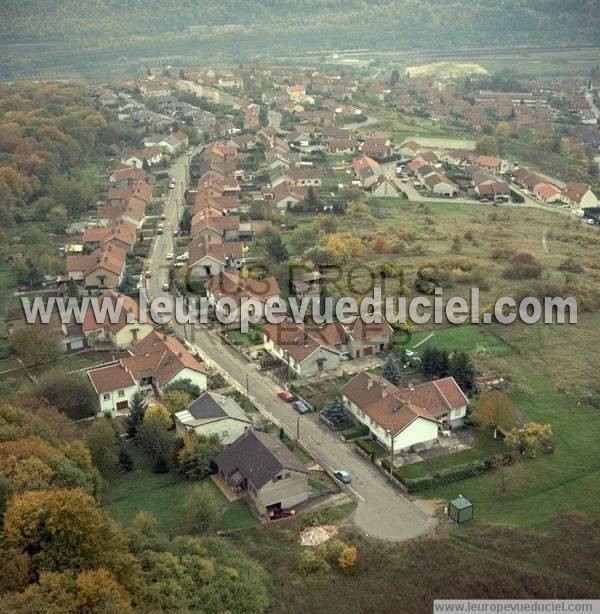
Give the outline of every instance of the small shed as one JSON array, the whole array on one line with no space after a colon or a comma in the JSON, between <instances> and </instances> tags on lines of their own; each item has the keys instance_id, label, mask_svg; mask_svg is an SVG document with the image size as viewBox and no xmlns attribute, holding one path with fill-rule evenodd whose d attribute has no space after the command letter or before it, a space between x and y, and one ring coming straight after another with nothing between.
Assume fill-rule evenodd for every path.
<instances>
[{"instance_id":1,"label":"small shed","mask_svg":"<svg viewBox=\"0 0 600 614\"><path fill-rule=\"evenodd\" d=\"M461 495L459 497L449 502L448 507L448 516L458 524L471 520L473 517L473 504Z\"/></svg>"}]
</instances>

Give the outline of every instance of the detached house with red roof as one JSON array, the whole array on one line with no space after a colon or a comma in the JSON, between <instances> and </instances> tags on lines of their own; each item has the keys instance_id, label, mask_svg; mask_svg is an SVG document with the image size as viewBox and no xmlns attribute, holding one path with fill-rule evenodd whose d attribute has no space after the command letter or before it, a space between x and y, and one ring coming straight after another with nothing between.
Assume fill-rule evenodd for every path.
<instances>
[{"instance_id":1,"label":"detached house with red roof","mask_svg":"<svg viewBox=\"0 0 600 614\"><path fill-rule=\"evenodd\" d=\"M100 411L112 413L127 413L133 394L138 391L153 395L161 395L166 387L179 381L188 379L203 391L207 389L207 372L204 365L196 360L177 338L153 331L130 349L129 354L114 364L91 369L87 373L98 396Z\"/></svg>"},{"instance_id":2,"label":"detached house with red roof","mask_svg":"<svg viewBox=\"0 0 600 614\"><path fill-rule=\"evenodd\" d=\"M592 191L589 185L573 182L569 182L563 190L563 197L565 201L573 207L583 208L598 207L598 200L596 196Z\"/></svg>"},{"instance_id":3,"label":"detached house with red roof","mask_svg":"<svg viewBox=\"0 0 600 614\"><path fill-rule=\"evenodd\" d=\"M382 377L362 371L344 385L340 390L347 408L357 422L368 427L373 438L395 454L411 450L418 451L430 448L438 440L438 429L445 423L455 426L462 425L469 402L452 377L426 383L419 386L400 389Z\"/></svg>"}]
</instances>

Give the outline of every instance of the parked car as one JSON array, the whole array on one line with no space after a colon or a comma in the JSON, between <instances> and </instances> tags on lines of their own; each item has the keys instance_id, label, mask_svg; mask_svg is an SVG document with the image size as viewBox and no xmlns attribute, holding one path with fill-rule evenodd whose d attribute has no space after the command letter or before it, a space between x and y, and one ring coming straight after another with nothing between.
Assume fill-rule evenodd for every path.
<instances>
[{"instance_id":1,"label":"parked car","mask_svg":"<svg viewBox=\"0 0 600 614\"><path fill-rule=\"evenodd\" d=\"M161 287L162 289L162 291L167 292L170 290L170 286L169 283L163 283Z\"/></svg>"},{"instance_id":2,"label":"parked car","mask_svg":"<svg viewBox=\"0 0 600 614\"><path fill-rule=\"evenodd\" d=\"M336 478L341 482L345 484L347 484L351 482L351 477L347 471L340 469L336 469L333 473Z\"/></svg>"},{"instance_id":3,"label":"parked car","mask_svg":"<svg viewBox=\"0 0 600 614\"><path fill-rule=\"evenodd\" d=\"M310 410L302 401L296 400L292 402L292 406L298 413L303 414L310 412Z\"/></svg>"},{"instance_id":4,"label":"parked car","mask_svg":"<svg viewBox=\"0 0 600 614\"><path fill-rule=\"evenodd\" d=\"M293 394L288 390L284 389L280 389L277 393L280 399L284 400L286 402L292 402L295 398Z\"/></svg>"},{"instance_id":5,"label":"parked car","mask_svg":"<svg viewBox=\"0 0 600 614\"><path fill-rule=\"evenodd\" d=\"M152 277L152 271L148 270L146 271L145 272L145 278L147 279L151 279Z\"/></svg>"},{"instance_id":6,"label":"parked car","mask_svg":"<svg viewBox=\"0 0 600 614\"><path fill-rule=\"evenodd\" d=\"M275 509L269 512L269 518L272 520L294 516L296 514L296 510L291 508L282 508L280 509Z\"/></svg>"},{"instance_id":7,"label":"parked car","mask_svg":"<svg viewBox=\"0 0 600 614\"><path fill-rule=\"evenodd\" d=\"M179 261L184 261L188 259L189 257L189 252L184 252L184 253L178 256L177 256L176 260Z\"/></svg>"},{"instance_id":8,"label":"parked car","mask_svg":"<svg viewBox=\"0 0 600 614\"><path fill-rule=\"evenodd\" d=\"M160 219L162 220L166 220L166 216L163 212L163 214L161 214Z\"/></svg>"},{"instance_id":9,"label":"parked car","mask_svg":"<svg viewBox=\"0 0 600 614\"><path fill-rule=\"evenodd\" d=\"M171 252L170 252L166 254L166 259L168 260L172 260L174 258L174 254Z\"/></svg>"},{"instance_id":10,"label":"parked car","mask_svg":"<svg viewBox=\"0 0 600 614\"><path fill-rule=\"evenodd\" d=\"M156 232L158 236L159 235L162 235L164 231L162 227L158 227Z\"/></svg>"},{"instance_id":11,"label":"parked car","mask_svg":"<svg viewBox=\"0 0 600 614\"><path fill-rule=\"evenodd\" d=\"M175 183L173 182L172 182L169 184L169 188L172 189L176 188L175 187Z\"/></svg>"}]
</instances>

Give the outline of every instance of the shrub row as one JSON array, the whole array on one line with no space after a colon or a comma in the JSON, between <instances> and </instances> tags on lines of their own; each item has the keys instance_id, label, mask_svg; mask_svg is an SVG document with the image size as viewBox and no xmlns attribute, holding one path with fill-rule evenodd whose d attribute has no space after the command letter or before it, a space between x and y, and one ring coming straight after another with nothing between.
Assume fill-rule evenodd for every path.
<instances>
[{"instance_id":1,"label":"shrub row","mask_svg":"<svg viewBox=\"0 0 600 614\"><path fill-rule=\"evenodd\" d=\"M355 445L365 452L373 463L375 456L375 448L372 442L365 439L359 437L354 440Z\"/></svg>"},{"instance_id":2,"label":"shrub row","mask_svg":"<svg viewBox=\"0 0 600 614\"><path fill-rule=\"evenodd\" d=\"M353 427L341 432L342 437L345 441L349 441L361 437L368 435L370 431L367 425L360 425Z\"/></svg>"},{"instance_id":3,"label":"shrub row","mask_svg":"<svg viewBox=\"0 0 600 614\"><path fill-rule=\"evenodd\" d=\"M392 472L393 476L405 486L408 492L419 492L430 488L447 485L465 479L479 475L491 469L494 465L494 459L496 458L491 456L482 460L476 460L437 471L431 474L419 477L411 478L405 478L399 468L394 468ZM512 453L507 453L501 456L503 460L506 464L510 464L514 461ZM389 472L390 468L389 460L383 459L381 463L382 468Z\"/></svg>"}]
</instances>

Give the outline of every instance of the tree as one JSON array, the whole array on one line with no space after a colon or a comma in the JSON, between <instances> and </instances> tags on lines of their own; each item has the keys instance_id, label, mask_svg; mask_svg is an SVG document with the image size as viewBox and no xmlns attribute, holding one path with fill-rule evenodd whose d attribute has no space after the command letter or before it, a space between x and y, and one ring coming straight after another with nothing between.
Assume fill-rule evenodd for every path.
<instances>
[{"instance_id":1,"label":"tree","mask_svg":"<svg viewBox=\"0 0 600 614\"><path fill-rule=\"evenodd\" d=\"M491 465L495 472L496 482L498 488L502 494L516 494L527 483L528 479L527 475L522 465L512 458L499 454L492 458Z\"/></svg>"},{"instance_id":2,"label":"tree","mask_svg":"<svg viewBox=\"0 0 600 614\"><path fill-rule=\"evenodd\" d=\"M162 400L163 404L172 416L179 412L184 411L188 408L193 399L184 391L175 390L164 393Z\"/></svg>"},{"instance_id":3,"label":"tree","mask_svg":"<svg viewBox=\"0 0 600 614\"><path fill-rule=\"evenodd\" d=\"M388 354L386 358L382 367L381 374L384 378L391 382L393 385L397 386L401 383L402 372L397 360L396 360L392 354Z\"/></svg>"},{"instance_id":4,"label":"tree","mask_svg":"<svg viewBox=\"0 0 600 614\"><path fill-rule=\"evenodd\" d=\"M86 435L85 440L94 464L104 476L109 474L117 469L119 457L118 454L118 434L111 420L105 417L100 417L93 422Z\"/></svg>"},{"instance_id":5,"label":"tree","mask_svg":"<svg viewBox=\"0 0 600 614\"><path fill-rule=\"evenodd\" d=\"M448 370L450 374L461 388L468 389L472 387L475 376L475 369L472 360L466 352L460 351L461 352L456 352L450 357Z\"/></svg>"},{"instance_id":6,"label":"tree","mask_svg":"<svg viewBox=\"0 0 600 614\"><path fill-rule=\"evenodd\" d=\"M288 258L288 254L287 249L281 238L281 235L273 232L267 239L265 246L265 254L271 259L276 262L285 262Z\"/></svg>"},{"instance_id":7,"label":"tree","mask_svg":"<svg viewBox=\"0 0 600 614\"><path fill-rule=\"evenodd\" d=\"M71 571L76 573L94 569L103 568L112 573L118 581L132 589L138 584L139 570L134 558L127 550L127 541L114 524L100 509L93 498L80 490L56 490L47 492L37 491L23 493L12 497L5 511L3 537L5 546L30 553L34 573Z\"/></svg>"},{"instance_id":8,"label":"tree","mask_svg":"<svg viewBox=\"0 0 600 614\"><path fill-rule=\"evenodd\" d=\"M394 87L398 82L400 77L398 69L394 69L391 71L390 78L390 87Z\"/></svg>"},{"instance_id":9,"label":"tree","mask_svg":"<svg viewBox=\"0 0 600 614\"><path fill-rule=\"evenodd\" d=\"M210 532L216 525L218 521L220 511L218 501L208 483L203 483L192 488L188 497L186 505L186 516L187 526L194 531L202 534Z\"/></svg>"},{"instance_id":10,"label":"tree","mask_svg":"<svg viewBox=\"0 0 600 614\"><path fill-rule=\"evenodd\" d=\"M323 206L318 197L314 188L315 187L310 186L308 190L307 196L305 200L306 208L309 212L319 212L323 210Z\"/></svg>"},{"instance_id":11,"label":"tree","mask_svg":"<svg viewBox=\"0 0 600 614\"><path fill-rule=\"evenodd\" d=\"M421 370L424 375L428 377L444 377L448 375L449 367L449 358L448 351L445 349L434 346L430 347L426 347L421 354Z\"/></svg>"},{"instance_id":12,"label":"tree","mask_svg":"<svg viewBox=\"0 0 600 614\"><path fill-rule=\"evenodd\" d=\"M31 324L19 328L13 333L9 339L9 346L12 352L18 356L26 367L32 367L36 370L40 364L57 359L61 353L61 348L55 335L40 324Z\"/></svg>"},{"instance_id":13,"label":"tree","mask_svg":"<svg viewBox=\"0 0 600 614\"><path fill-rule=\"evenodd\" d=\"M157 534L158 528L158 521L152 513L146 510L142 510L137 513L132 522L133 528L145 537L153 537Z\"/></svg>"},{"instance_id":14,"label":"tree","mask_svg":"<svg viewBox=\"0 0 600 614\"><path fill-rule=\"evenodd\" d=\"M139 432L139 439L146 453L150 455L155 462L158 457L162 456L164 461L171 457L172 450L174 442L174 435L170 430L172 423L171 417L167 410L161 405L156 404L147 409L142 427ZM163 461L157 462L157 468L159 468Z\"/></svg>"},{"instance_id":15,"label":"tree","mask_svg":"<svg viewBox=\"0 0 600 614\"><path fill-rule=\"evenodd\" d=\"M178 470L188 478L198 480L204 478L209 474L211 462L217 454L221 451L222 447L218 437L214 435L207 437L191 431L183 435L183 446L179 451L177 457L179 465Z\"/></svg>"},{"instance_id":16,"label":"tree","mask_svg":"<svg viewBox=\"0 0 600 614\"><path fill-rule=\"evenodd\" d=\"M371 248L374 252L378 254L386 253L390 250L390 245L388 240L384 235L380 234L375 236L371 242Z\"/></svg>"},{"instance_id":17,"label":"tree","mask_svg":"<svg viewBox=\"0 0 600 614\"><path fill-rule=\"evenodd\" d=\"M494 428L494 438L496 438L498 427L507 432L514 426L516 419L516 411L513 403L505 392L498 390L491 390L481 395L473 412L473 419L481 425Z\"/></svg>"},{"instance_id":18,"label":"tree","mask_svg":"<svg viewBox=\"0 0 600 614\"><path fill-rule=\"evenodd\" d=\"M53 231L62 234L68 222L68 217L66 208L62 205L56 205L49 211L48 216L48 221Z\"/></svg>"},{"instance_id":19,"label":"tree","mask_svg":"<svg viewBox=\"0 0 600 614\"><path fill-rule=\"evenodd\" d=\"M518 449L531 458L535 458L540 450L548 453L553 452L554 448L552 427L548 424L530 423L522 427L513 429L507 434L505 439L506 443Z\"/></svg>"},{"instance_id":20,"label":"tree","mask_svg":"<svg viewBox=\"0 0 600 614\"><path fill-rule=\"evenodd\" d=\"M165 393L173 391L182 391L188 394L192 399L196 399L200 396L201 392L200 388L195 384L188 378L178 380L164 388Z\"/></svg>"},{"instance_id":21,"label":"tree","mask_svg":"<svg viewBox=\"0 0 600 614\"><path fill-rule=\"evenodd\" d=\"M88 378L82 375L74 373L66 374L61 369L57 368L46 372L39 378L40 394L52 405L74 420L80 419L94 415L97 405L97 396Z\"/></svg>"},{"instance_id":22,"label":"tree","mask_svg":"<svg viewBox=\"0 0 600 614\"><path fill-rule=\"evenodd\" d=\"M128 415L125 420L125 426L127 433L130 438L136 438L143 423L147 407L147 403L144 396L138 391L132 396Z\"/></svg>"},{"instance_id":23,"label":"tree","mask_svg":"<svg viewBox=\"0 0 600 614\"><path fill-rule=\"evenodd\" d=\"M144 423L155 421L168 430L173 426L173 420L171 415L166 407L159 403L153 403L146 411L144 418Z\"/></svg>"},{"instance_id":24,"label":"tree","mask_svg":"<svg viewBox=\"0 0 600 614\"><path fill-rule=\"evenodd\" d=\"M482 136L476 141L475 148L476 153L483 155L496 155L498 152L498 142L496 137L489 135Z\"/></svg>"},{"instance_id":25,"label":"tree","mask_svg":"<svg viewBox=\"0 0 600 614\"><path fill-rule=\"evenodd\" d=\"M346 422L348 418L346 408L343 399L339 396L337 396L325 403L322 412L325 417L334 424L339 423Z\"/></svg>"},{"instance_id":26,"label":"tree","mask_svg":"<svg viewBox=\"0 0 600 614\"><path fill-rule=\"evenodd\" d=\"M121 472L127 473L133 470L134 466L133 460L128 452L123 448L121 448L118 455L118 467Z\"/></svg>"},{"instance_id":27,"label":"tree","mask_svg":"<svg viewBox=\"0 0 600 614\"><path fill-rule=\"evenodd\" d=\"M347 571L351 570L356 564L357 555L357 551L356 547L348 546L343 550L339 559L339 564L342 570Z\"/></svg>"}]
</instances>

